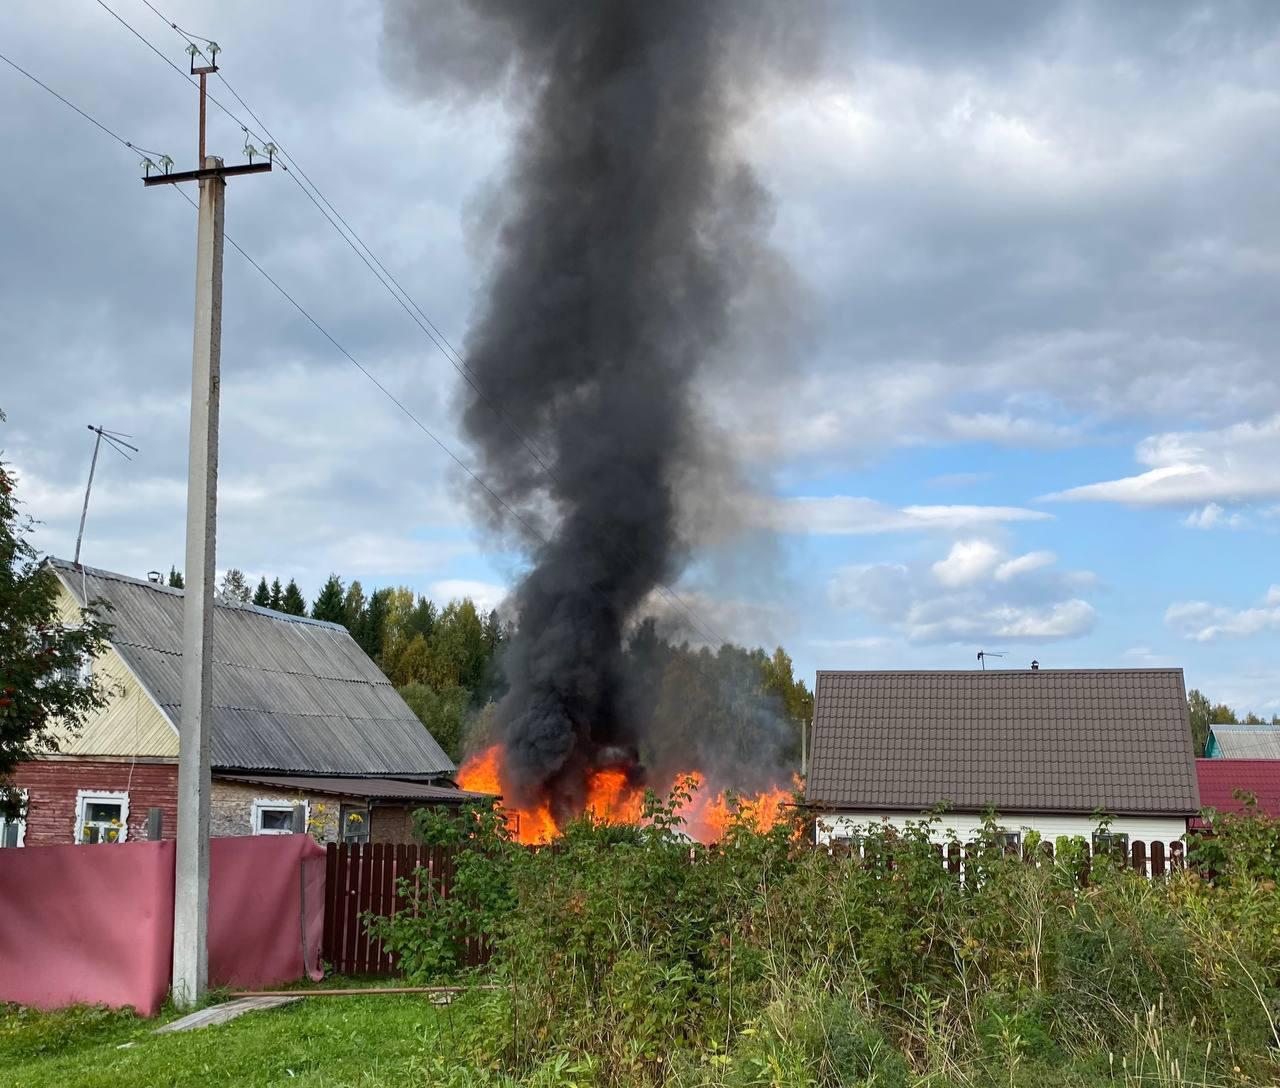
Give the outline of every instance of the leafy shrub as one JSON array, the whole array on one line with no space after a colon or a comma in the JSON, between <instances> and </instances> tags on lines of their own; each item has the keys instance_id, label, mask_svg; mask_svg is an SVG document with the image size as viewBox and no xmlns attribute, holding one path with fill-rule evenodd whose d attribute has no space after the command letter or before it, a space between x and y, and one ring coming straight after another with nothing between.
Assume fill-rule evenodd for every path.
<instances>
[{"instance_id":1,"label":"leafy shrub","mask_svg":"<svg viewBox=\"0 0 1280 1088\"><path fill-rule=\"evenodd\" d=\"M1273 1053L1280 1053L1280 895L1265 873L1267 841L1255 826L1246 841L1233 840L1216 883L1190 871L1151 881L1104 858L1092 861L1085 884L1083 842L1060 841L1051 860L1030 840L1026 860L1007 856L997 817L989 813L959 875L941 862L932 818L899 831L882 825L863 829L857 851L816 850L790 825L762 833L738 819L719 848L691 845L678 836L675 798L648 800L646 828L578 821L550 848L533 851L511 845L492 814L477 813L446 827L424 817L422 832L459 850L454 901L423 901L384 930L419 977L457 970L457 936L468 927L494 942L493 979L506 984L478 1007L479 1028L458 1044L475 1066L528 1083L701 1086L850 1086L1230 1083L1237 1066L1258 1083L1277 1082ZM1195 1068L1196 1081L1169 1078Z\"/></svg>"}]
</instances>

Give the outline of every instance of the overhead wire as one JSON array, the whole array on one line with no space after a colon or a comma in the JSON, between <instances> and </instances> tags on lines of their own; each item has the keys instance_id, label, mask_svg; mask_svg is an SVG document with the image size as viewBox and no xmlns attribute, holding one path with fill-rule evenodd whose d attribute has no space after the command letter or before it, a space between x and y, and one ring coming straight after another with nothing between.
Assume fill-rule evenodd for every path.
<instances>
[{"instance_id":1,"label":"overhead wire","mask_svg":"<svg viewBox=\"0 0 1280 1088\"><path fill-rule=\"evenodd\" d=\"M478 385L474 372L451 344L291 156L283 150L260 119L219 71L218 75L241 106L266 134L266 140L206 89L207 97L245 132L263 144L272 143L286 161L281 167L373 274L482 400L512 428L528 451L552 482L558 481L554 471L506 412ZM225 239L340 352L525 529L545 545L550 541L459 457L320 325L296 300L228 235ZM728 641L695 614L671 587L660 580L654 584L710 644ZM103 0L95 2L183 78L184 82L198 90L197 82ZM129 150L146 150L118 135L7 58L1 58ZM148 0L141 2L203 56L207 56L192 39L196 38L168 19ZM315 195L295 177L289 163L301 174ZM345 232L326 211L322 201L344 225ZM194 206L189 196L178 190L180 195ZM199 38L208 45L212 39Z\"/></svg>"}]
</instances>

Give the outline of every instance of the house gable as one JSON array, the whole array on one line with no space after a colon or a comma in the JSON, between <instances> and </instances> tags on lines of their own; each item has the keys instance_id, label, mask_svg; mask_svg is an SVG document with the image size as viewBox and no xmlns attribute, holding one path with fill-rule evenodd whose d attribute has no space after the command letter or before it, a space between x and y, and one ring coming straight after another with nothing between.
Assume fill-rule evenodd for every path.
<instances>
[{"instance_id":1,"label":"house gable","mask_svg":"<svg viewBox=\"0 0 1280 1088\"><path fill-rule=\"evenodd\" d=\"M106 706L90 715L78 733L61 730L60 753L67 755L171 757L176 759L178 752L178 734L171 721L155 702L114 646L110 646L93 661L93 669L110 693ZM81 620L81 606L60 580L57 602L58 620L72 626Z\"/></svg>"},{"instance_id":2,"label":"house gable","mask_svg":"<svg viewBox=\"0 0 1280 1088\"><path fill-rule=\"evenodd\" d=\"M218 600L213 613L211 763L217 769L319 774L449 776L456 767L391 684L342 626L254 606ZM183 591L51 558L47 560L75 601L103 599L111 606L112 646L141 688L174 726L181 722Z\"/></svg>"}]
</instances>

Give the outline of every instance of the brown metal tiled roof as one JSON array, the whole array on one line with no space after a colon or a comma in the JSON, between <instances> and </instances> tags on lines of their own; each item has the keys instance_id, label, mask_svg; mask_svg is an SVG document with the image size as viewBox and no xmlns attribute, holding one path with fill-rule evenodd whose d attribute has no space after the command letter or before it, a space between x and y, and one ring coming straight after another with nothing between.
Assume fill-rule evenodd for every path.
<instances>
[{"instance_id":1,"label":"brown metal tiled roof","mask_svg":"<svg viewBox=\"0 0 1280 1088\"><path fill-rule=\"evenodd\" d=\"M1182 669L818 672L812 750L806 794L811 803L836 808L923 811L942 801L958 812L983 810L1088 813L1100 807L1112 814L1191 815L1200 809Z\"/></svg>"}]
</instances>

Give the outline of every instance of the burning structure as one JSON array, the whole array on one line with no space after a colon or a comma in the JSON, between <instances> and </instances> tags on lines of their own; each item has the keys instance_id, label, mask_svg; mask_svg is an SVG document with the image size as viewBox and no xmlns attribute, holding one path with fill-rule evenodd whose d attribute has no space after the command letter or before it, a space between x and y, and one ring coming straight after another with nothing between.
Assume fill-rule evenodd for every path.
<instances>
[{"instance_id":1,"label":"burning structure","mask_svg":"<svg viewBox=\"0 0 1280 1088\"><path fill-rule=\"evenodd\" d=\"M509 690L498 709L498 744L465 766L460 780L470 788L495 789L524 814L524 837L537 838L588 806L620 817L637 808L643 783L664 789L683 768L714 776L718 769L688 760L695 738L658 735L630 672L625 640L656 590L679 577L697 545L681 519L681 499L710 460L710 444L697 407L695 381L706 363L724 348L762 249L770 201L734 146L735 125L779 75L806 69L821 28L813 6L765 0L624 0L455 0L443 5L387 0L384 36L389 62L420 90L435 95L502 93L521 113L508 172L491 210L496 229L489 289L468 335L465 356L475 382L465 392L465 427L494 490L520 515L520 542L531 563L513 598L519 626L504 661ZM714 782L754 790L790 777L769 754L780 747L775 738L755 746L760 763L745 770L754 781ZM742 729L786 730L776 713L766 727L744 717ZM495 527L505 511L485 508Z\"/></svg>"}]
</instances>

